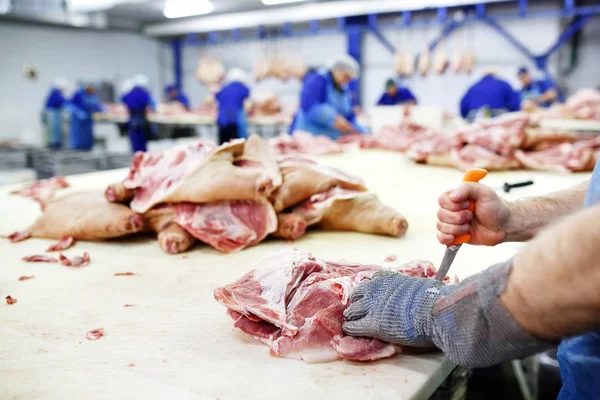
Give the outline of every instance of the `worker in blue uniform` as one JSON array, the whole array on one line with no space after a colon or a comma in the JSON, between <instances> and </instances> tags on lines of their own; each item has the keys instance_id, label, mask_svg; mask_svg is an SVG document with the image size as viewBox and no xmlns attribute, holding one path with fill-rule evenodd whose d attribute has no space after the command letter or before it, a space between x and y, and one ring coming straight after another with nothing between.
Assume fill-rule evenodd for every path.
<instances>
[{"instance_id":1,"label":"worker in blue uniform","mask_svg":"<svg viewBox=\"0 0 600 400\"><path fill-rule=\"evenodd\" d=\"M190 110L190 103L188 97L178 88L176 84L170 84L165 87L165 101L168 103L177 102L181 104L188 110Z\"/></svg>"},{"instance_id":2,"label":"worker in blue uniform","mask_svg":"<svg viewBox=\"0 0 600 400\"><path fill-rule=\"evenodd\" d=\"M223 87L216 93L215 98L218 104L218 116L217 120L219 131L219 143L221 144L237 138L243 138L247 137L247 129L245 105L250 95L250 90L248 84L248 76L246 72L239 68L231 68L226 75Z\"/></svg>"},{"instance_id":3,"label":"worker in blue uniform","mask_svg":"<svg viewBox=\"0 0 600 400\"><path fill-rule=\"evenodd\" d=\"M600 157L590 181L548 195L509 202L503 199L491 188L478 183L465 183L440 195L436 238L445 246L452 245L460 234L471 233L469 244L493 246L505 242L528 241L516 255L454 285L446 285L436 280L412 277L390 271L376 273L371 280L358 286L350 296L350 306L345 312L346 322L343 328L349 335L378 338L388 342L411 347L439 347L450 360L467 367L484 367L528 356L553 347L560 342L557 355L563 385L558 400L592 400L600 397L600 252Z\"/></svg>"},{"instance_id":4,"label":"worker in blue uniform","mask_svg":"<svg viewBox=\"0 0 600 400\"><path fill-rule=\"evenodd\" d=\"M47 143L49 148L58 149L62 147L62 113L66 104L65 92L67 84L65 80L58 79L52 87L50 92L46 99L45 106L45 123L47 131Z\"/></svg>"},{"instance_id":5,"label":"worker in blue uniform","mask_svg":"<svg viewBox=\"0 0 600 400\"><path fill-rule=\"evenodd\" d=\"M377 104L380 105L389 105L412 104L417 104L416 98L412 92L406 87L399 87L397 83L392 79L388 79L385 86L385 92L380 98Z\"/></svg>"},{"instance_id":6,"label":"worker in blue uniform","mask_svg":"<svg viewBox=\"0 0 600 400\"><path fill-rule=\"evenodd\" d=\"M83 83L78 91L74 95L69 103L70 113L70 121L69 148L79 150L91 150L93 146L93 113L105 111L99 97L96 93L96 89L92 83Z\"/></svg>"},{"instance_id":7,"label":"worker in blue uniform","mask_svg":"<svg viewBox=\"0 0 600 400\"><path fill-rule=\"evenodd\" d=\"M359 76L359 65L350 55L339 55L330 59L327 65L327 69L311 75L305 80L301 94L300 104L295 123L295 129L312 133L314 135L324 135L336 140L341 134L356 133L363 133L365 129L356 123L356 117L352 107L351 97L347 86L350 81Z\"/></svg>"},{"instance_id":8,"label":"worker in blue uniform","mask_svg":"<svg viewBox=\"0 0 600 400\"><path fill-rule=\"evenodd\" d=\"M147 119L147 114L148 110L155 110L155 104L150 93L147 89L149 85L149 80L145 75L139 74L133 78L133 83L134 87L126 94L121 99L126 106L130 115L128 123L128 134L132 152L143 151L147 151L147 141L153 137L152 131Z\"/></svg>"},{"instance_id":9,"label":"worker in blue uniform","mask_svg":"<svg viewBox=\"0 0 600 400\"><path fill-rule=\"evenodd\" d=\"M480 80L470 87L461 100L460 105L460 115L470 121L483 117L494 117L507 112L519 111L520 107L519 97L508 82L498 77L496 73L488 70Z\"/></svg>"},{"instance_id":10,"label":"worker in blue uniform","mask_svg":"<svg viewBox=\"0 0 600 400\"><path fill-rule=\"evenodd\" d=\"M312 75L317 73L317 68L312 67L308 67L304 75L300 80L301 80L302 86L304 86L308 80ZM289 127L288 133L291 135L296 129L295 127L297 119L297 112L295 112L292 121Z\"/></svg>"},{"instance_id":11,"label":"worker in blue uniform","mask_svg":"<svg viewBox=\"0 0 600 400\"><path fill-rule=\"evenodd\" d=\"M556 87L549 80L534 80L526 67L521 67L518 71L518 77L522 84L522 88L519 93L520 97L520 101L522 105L528 101L532 102L536 105L542 107L548 107L557 101L562 101L559 97L559 93Z\"/></svg>"}]
</instances>

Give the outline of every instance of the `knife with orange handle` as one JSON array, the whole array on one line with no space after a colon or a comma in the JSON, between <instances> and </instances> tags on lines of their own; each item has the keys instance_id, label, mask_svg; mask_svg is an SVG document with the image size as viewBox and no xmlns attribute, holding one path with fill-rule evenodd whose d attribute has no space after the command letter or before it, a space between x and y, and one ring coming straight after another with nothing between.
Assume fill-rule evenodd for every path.
<instances>
[{"instance_id":1,"label":"knife with orange handle","mask_svg":"<svg viewBox=\"0 0 600 400\"><path fill-rule=\"evenodd\" d=\"M462 244L467 243L471 240L471 233L456 236L455 241L447 247L444 256L437 273L435 279L441 281L445 278L456 256L458 251ZM478 182L487 175L487 170L483 169L470 169L465 172L463 179L463 182ZM475 205L472 201L469 210L474 213L475 209Z\"/></svg>"}]
</instances>

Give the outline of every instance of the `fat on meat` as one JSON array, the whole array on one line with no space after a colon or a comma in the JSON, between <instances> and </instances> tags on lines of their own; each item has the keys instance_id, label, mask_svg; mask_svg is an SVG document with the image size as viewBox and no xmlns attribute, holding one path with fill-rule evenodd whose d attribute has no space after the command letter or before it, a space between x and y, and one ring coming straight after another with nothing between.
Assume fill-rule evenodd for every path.
<instances>
[{"instance_id":1,"label":"fat on meat","mask_svg":"<svg viewBox=\"0 0 600 400\"><path fill-rule=\"evenodd\" d=\"M145 230L158 234L159 247L168 254L179 254L188 250L196 242L196 238L175 222L177 215L176 206L171 204L162 204L151 209L143 215L145 223Z\"/></svg>"},{"instance_id":2,"label":"fat on meat","mask_svg":"<svg viewBox=\"0 0 600 400\"><path fill-rule=\"evenodd\" d=\"M18 190L12 191L11 194L15 194L30 198L39 203L43 209L50 200L54 197L54 193L58 190L69 187L68 182L63 177L59 176L60 177L55 177L38 181L28 186Z\"/></svg>"},{"instance_id":3,"label":"fat on meat","mask_svg":"<svg viewBox=\"0 0 600 400\"><path fill-rule=\"evenodd\" d=\"M300 215L296 214L292 212L284 212L277 214L278 223L277 230L271 234L272 236L288 240L295 240L302 236L306 231L307 227L307 223L305 219Z\"/></svg>"},{"instance_id":4,"label":"fat on meat","mask_svg":"<svg viewBox=\"0 0 600 400\"><path fill-rule=\"evenodd\" d=\"M515 150L520 149L524 143L526 138L525 130L529 122L529 117L524 113L509 113L495 118L483 119L478 120L464 129L459 129L458 133L466 143L477 145L485 148L502 156L509 156L513 154Z\"/></svg>"},{"instance_id":5,"label":"fat on meat","mask_svg":"<svg viewBox=\"0 0 600 400\"><path fill-rule=\"evenodd\" d=\"M211 143L201 141L194 144L167 150L157 154L147 153L137 153L134 157L129 175L122 184L128 189L135 189L135 195L130 205L133 211L143 213L158 204L165 203L186 202L201 203L225 200L255 200L267 196L281 184L281 174L268 144L258 136L254 135L247 140L241 139L226 143L217 148Z\"/></svg>"},{"instance_id":6,"label":"fat on meat","mask_svg":"<svg viewBox=\"0 0 600 400\"><path fill-rule=\"evenodd\" d=\"M401 50L396 50L393 61L394 63L394 69L397 75L401 77L405 77L406 76L405 69L406 64L404 58L404 54Z\"/></svg>"},{"instance_id":7,"label":"fat on meat","mask_svg":"<svg viewBox=\"0 0 600 400\"><path fill-rule=\"evenodd\" d=\"M269 143L276 153L281 154L295 154L293 153L319 155L342 153L344 149L341 144L336 142L325 136L315 136L307 132L301 131L294 131L292 135L290 135L283 133L269 140Z\"/></svg>"},{"instance_id":8,"label":"fat on meat","mask_svg":"<svg viewBox=\"0 0 600 400\"><path fill-rule=\"evenodd\" d=\"M468 74L472 72L475 65L476 59L475 53L472 49L468 49L464 54L463 56L462 63L462 71Z\"/></svg>"},{"instance_id":9,"label":"fat on meat","mask_svg":"<svg viewBox=\"0 0 600 400\"><path fill-rule=\"evenodd\" d=\"M39 238L60 239L64 237L71 237L76 240L98 240L116 238L139 232L143 229L143 218L122 204L110 203L105 199L101 191L83 191L66 195L51 201L47 205L44 212L26 232L33 237Z\"/></svg>"},{"instance_id":10,"label":"fat on meat","mask_svg":"<svg viewBox=\"0 0 600 400\"><path fill-rule=\"evenodd\" d=\"M342 332L343 312L348 305L351 292L359 283L369 279L383 267L375 265L365 265L347 262L331 262L315 258L312 254L299 250L282 250L252 265L251 270L238 281L215 290L214 298L227 308L227 313L234 322L234 326L270 347L270 354L274 356L301 359L310 363L333 361L342 358L364 361L389 357L402 352L402 348L370 338L346 338ZM436 271L431 263L424 261L416 261L392 269L424 278L435 276Z\"/></svg>"},{"instance_id":11,"label":"fat on meat","mask_svg":"<svg viewBox=\"0 0 600 400\"><path fill-rule=\"evenodd\" d=\"M277 161L281 170L283 177L283 182L280 187L271 197L272 202L277 213L307 199L314 194L323 192L333 187L338 186L348 189L360 191L366 191L363 181L359 178L352 176L334 168L319 163L308 158L297 155L284 155L278 157Z\"/></svg>"},{"instance_id":12,"label":"fat on meat","mask_svg":"<svg viewBox=\"0 0 600 400\"><path fill-rule=\"evenodd\" d=\"M427 47L423 50L422 50L419 56L417 68L418 73L423 77L427 76L429 70L431 57L430 52L428 47Z\"/></svg>"},{"instance_id":13,"label":"fat on meat","mask_svg":"<svg viewBox=\"0 0 600 400\"><path fill-rule=\"evenodd\" d=\"M582 171L592 171L596 162L597 153L600 148L597 143L597 140L591 140L573 143L565 143L554 146L547 149L533 152L526 152L519 150L515 153L515 157L525 166L530 169L563 173Z\"/></svg>"},{"instance_id":14,"label":"fat on meat","mask_svg":"<svg viewBox=\"0 0 600 400\"><path fill-rule=\"evenodd\" d=\"M199 204L189 203L179 203L174 205L176 212L175 222L189 233L201 241L210 245L216 249L225 253L238 251L261 242L265 237L277 229L277 217L271 204L265 199L259 200L227 200L216 202Z\"/></svg>"},{"instance_id":15,"label":"fat on meat","mask_svg":"<svg viewBox=\"0 0 600 400\"><path fill-rule=\"evenodd\" d=\"M405 218L392 208L384 204L373 193L344 189L337 186L327 191L313 195L306 201L292 208L292 213L302 216L308 226L312 226L326 230L332 230L353 231L394 236L399 237L404 235L409 227Z\"/></svg>"},{"instance_id":16,"label":"fat on meat","mask_svg":"<svg viewBox=\"0 0 600 400\"><path fill-rule=\"evenodd\" d=\"M448 59L445 46L443 41L440 41L437 46L434 52L433 59L433 69L436 73L441 74L445 73L449 65Z\"/></svg>"},{"instance_id":17,"label":"fat on meat","mask_svg":"<svg viewBox=\"0 0 600 400\"><path fill-rule=\"evenodd\" d=\"M54 244L49 247L46 251L46 252L50 252L59 251L65 250L73 246L76 242L76 240L71 236L62 236L57 243Z\"/></svg>"},{"instance_id":18,"label":"fat on meat","mask_svg":"<svg viewBox=\"0 0 600 400\"><path fill-rule=\"evenodd\" d=\"M522 166L520 160L513 155L509 156L501 156L481 146L470 144L472 145L467 145L461 149L457 149L453 150L451 155L454 166L459 169L465 171L471 168L483 168L492 171L500 171L520 168Z\"/></svg>"}]
</instances>

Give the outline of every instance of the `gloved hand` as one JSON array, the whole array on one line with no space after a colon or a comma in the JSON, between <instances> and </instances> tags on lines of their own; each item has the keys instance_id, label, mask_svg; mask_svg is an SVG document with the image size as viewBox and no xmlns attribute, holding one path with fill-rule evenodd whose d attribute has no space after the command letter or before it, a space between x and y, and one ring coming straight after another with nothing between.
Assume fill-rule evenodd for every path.
<instances>
[{"instance_id":1,"label":"gloved hand","mask_svg":"<svg viewBox=\"0 0 600 400\"><path fill-rule=\"evenodd\" d=\"M459 284L446 286L434 280L407 276L389 271L381 271L375 274L372 280L359 285L351 295L351 304L344 313L347 321L342 327L347 334L355 336L375 337L388 342L408 346L426 347L434 345L441 349L454 362L467 367L482 367L525 356L544 350L550 345L532 337L520 327L500 300L500 295L503 291L512 265L512 260L491 267L479 274L471 277Z\"/></svg>"}]
</instances>

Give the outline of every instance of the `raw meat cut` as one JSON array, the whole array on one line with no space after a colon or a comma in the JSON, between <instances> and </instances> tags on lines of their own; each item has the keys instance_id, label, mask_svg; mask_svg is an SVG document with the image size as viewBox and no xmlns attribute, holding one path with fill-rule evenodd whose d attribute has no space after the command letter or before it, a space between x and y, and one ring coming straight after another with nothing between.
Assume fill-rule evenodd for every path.
<instances>
[{"instance_id":1,"label":"raw meat cut","mask_svg":"<svg viewBox=\"0 0 600 400\"><path fill-rule=\"evenodd\" d=\"M465 52L465 53L462 60L463 62L462 69L465 73L470 74L473 70L475 63L476 60L474 52L471 48Z\"/></svg>"},{"instance_id":2,"label":"raw meat cut","mask_svg":"<svg viewBox=\"0 0 600 400\"><path fill-rule=\"evenodd\" d=\"M159 247L168 254L178 254L186 251L196 242L195 238L183 228L175 223L177 212L174 205L164 204L153 208L144 214L145 225L147 230L158 234Z\"/></svg>"},{"instance_id":3,"label":"raw meat cut","mask_svg":"<svg viewBox=\"0 0 600 400\"><path fill-rule=\"evenodd\" d=\"M31 233L29 232L15 232L11 234L6 237L13 243L23 241L31 237Z\"/></svg>"},{"instance_id":4,"label":"raw meat cut","mask_svg":"<svg viewBox=\"0 0 600 400\"><path fill-rule=\"evenodd\" d=\"M463 60L464 56L463 52L459 49L458 48L453 51L453 52L451 60L450 65L451 70L455 73L459 73L461 72L463 68L464 62Z\"/></svg>"},{"instance_id":5,"label":"raw meat cut","mask_svg":"<svg viewBox=\"0 0 600 400\"><path fill-rule=\"evenodd\" d=\"M91 260L89 255L86 251L85 253L84 251L83 256L77 256L73 257L70 259L62 254L61 252L59 255L59 261L63 266L72 267L81 267L85 266L89 264Z\"/></svg>"},{"instance_id":6,"label":"raw meat cut","mask_svg":"<svg viewBox=\"0 0 600 400\"><path fill-rule=\"evenodd\" d=\"M407 157L418 163L425 163L431 165L439 165L443 166L452 165L450 161L450 155L453 150L462 147L462 140L455 133L442 131L436 132L431 130L428 137L423 137L418 141L410 145L406 152Z\"/></svg>"},{"instance_id":7,"label":"raw meat cut","mask_svg":"<svg viewBox=\"0 0 600 400\"><path fill-rule=\"evenodd\" d=\"M135 195L130 206L133 211L144 213L157 204L172 202L190 202L199 203L223 200L255 200L267 196L281 184L281 173L267 143L258 136L254 135L247 140L241 139L226 143L216 149L212 143L200 141L194 144L167 150L157 154L147 153L137 153L134 157L129 175L123 183L125 188L135 189Z\"/></svg>"},{"instance_id":8,"label":"raw meat cut","mask_svg":"<svg viewBox=\"0 0 600 400\"><path fill-rule=\"evenodd\" d=\"M404 77L406 76L404 68L405 68L404 54L399 50L395 50L393 62L394 62L394 69L396 73L399 77Z\"/></svg>"},{"instance_id":9,"label":"raw meat cut","mask_svg":"<svg viewBox=\"0 0 600 400\"><path fill-rule=\"evenodd\" d=\"M520 161L514 156L501 156L483 147L475 145L468 145L459 150L453 150L451 155L453 165L459 169L465 171L471 168L483 168L492 171L500 171L512 169L517 169L521 167Z\"/></svg>"},{"instance_id":10,"label":"raw meat cut","mask_svg":"<svg viewBox=\"0 0 600 400\"><path fill-rule=\"evenodd\" d=\"M430 57L431 59L429 48L427 47L420 53L417 68L418 73L422 76L425 77L427 74L429 70L430 62Z\"/></svg>"},{"instance_id":11,"label":"raw meat cut","mask_svg":"<svg viewBox=\"0 0 600 400\"><path fill-rule=\"evenodd\" d=\"M91 340L97 340L103 336L104 336L104 328L99 328L87 332L86 335L86 339Z\"/></svg>"},{"instance_id":12,"label":"raw meat cut","mask_svg":"<svg viewBox=\"0 0 600 400\"><path fill-rule=\"evenodd\" d=\"M28 262L38 262L55 263L58 261L53 257L45 255L30 255L32 256L28 256L22 257L22 260Z\"/></svg>"},{"instance_id":13,"label":"raw meat cut","mask_svg":"<svg viewBox=\"0 0 600 400\"><path fill-rule=\"evenodd\" d=\"M7 305L12 305L16 303L17 301L17 299L16 298L12 298L9 294L9 296L6 296L5 300L6 300Z\"/></svg>"},{"instance_id":14,"label":"raw meat cut","mask_svg":"<svg viewBox=\"0 0 600 400\"><path fill-rule=\"evenodd\" d=\"M208 55L200 59L196 72L196 77L200 83L202 83L210 87L220 84L223 80L225 76L225 69L220 59L214 55Z\"/></svg>"},{"instance_id":15,"label":"raw meat cut","mask_svg":"<svg viewBox=\"0 0 600 400\"><path fill-rule=\"evenodd\" d=\"M272 233L272 236L281 238L289 240L295 240L302 236L305 232L307 228L307 224L304 218L298 214L292 213L277 213L278 222L278 226L276 231Z\"/></svg>"},{"instance_id":16,"label":"raw meat cut","mask_svg":"<svg viewBox=\"0 0 600 400\"><path fill-rule=\"evenodd\" d=\"M280 101L276 93L272 91L253 91L251 95L252 107L252 116L269 116L278 115L282 110L282 106Z\"/></svg>"},{"instance_id":17,"label":"raw meat cut","mask_svg":"<svg viewBox=\"0 0 600 400\"><path fill-rule=\"evenodd\" d=\"M69 187L69 185L64 178L60 176L38 181L22 189L11 192L11 194L17 194L25 197L29 197L41 204L42 209L44 209L45 205L53 198L56 191L60 189Z\"/></svg>"},{"instance_id":18,"label":"raw meat cut","mask_svg":"<svg viewBox=\"0 0 600 400\"><path fill-rule=\"evenodd\" d=\"M518 150L514 155L522 164L528 168L536 170L543 170L564 173L580 171L592 171L596 162L597 153L600 146L593 147L594 141L584 141L573 143L564 143L544 150L532 152L526 152Z\"/></svg>"},{"instance_id":19,"label":"raw meat cut","mask_svg":"<svg viewBox=\"0 0 600 400\"><path fill-rule=\"evenodd\" d=\"M403 56L403 76L405 77L409 77L414 74L415 68L415 58L411 52L410 51L406 51Z\"/></svg>"},{"instance_id":20,"label":"raw meat cut","mask_svg":"<svg viewBox=\"0 0 600 400\"><path fill-rule=\"evenodd\" d=\"M310 159L296 155L282 155L277 160L283 176L283 182L278 191L276 191L272 197L272 201L276 212L279 212L308 198L314 194L325 191L335 186L339 186L343 188L360 191L367 191L361 179L349 175L334 168L320 164Z\"/></svg>"},{"instance_id":21,"label":"raw meat cut","mask_svg":"<svg viewBox=\"0 0 600 400\"><path fill-rule=\"evenodd\" d=\"M360 282L370 279L382 267L374 265L364 265L346 262L330 262L317 259L309 253L299 250L282 250L254 264L251 271L232 284L214 290L214 298L226 307L235 327L250 335L271 348L270 353L275 356L303 359L307 362L325 362L345 358L356 360L373 360L392 356L401 351L399 347L387 344L371 338L346 338L342 332L343 312L348 305L351 292ZM416 261L394 269L414 276L427 277L435 276L435 269L430 262Z\"/></svg>"},{"instance_id":22,"label":"raw meat cut","mask_svg":"<svg viewBox=\"0 0 600 400\"><path fill-rule=\"evenodd\" d=\"M437 45L437 47L434 52L433 61L433 69L436 73L441 74L445 72L449 65L448 58L446 52L445 46L443 40L440 40Z\"/></svg>"},{"instance_id":23,"label":"raw meat cut","mask_svg":"<svg viewBox=\"0 0 600 400\"><path fill-rule=\"evenodd\" d=\"M313 195L306 201L292 208L293 213L302 216L308 226L313 226L326 230L342 230L389 235L398 237L404 235L408 227L407 220L390 207L380 202L375 194L334 187L328 191Z\"/></svg>"},{"instance_id":24,"label":"raw meat cut","mask_svg":"<svg viewBox=\"0 0 600 400\"><path fill-rule=\"evenodd\" d=\"M343 147L338 143L325 136L314 136L308 132L300 131L296 131L291 135L283 133L269 140L270 146L279 154L287 154L294 153L318 155L340 153L344 151Z\"/></svg>"},{"instance_id":25,"label":"raw meat cut","mask_svg":"<svg viewBox=\"0 0 600 400\"><path fill-rule=\"evenodd\" d=\"M141 231L143 227L143 221L141 216L136 214L124 205L107 202L101 191L84 191L70 194L49 202L44 212L31 227L26 230L32 237L56 239L68 236L78 240L99 240L120 237Z\"/></svg>"},{"instance_id":26,"label":"raw meat cut","mask_svg":"<svg viewBox=\"0 0 600 400\"><path fill-rule=\"evenodd\" d=\"M176 215L175 222L188 232L198 239L223 252L234 252L256 244L263 240L266 236L277 229L277 218L272 206L268 201L264 200L242 200L222 201L202 204L184 203L175 204Z\"/></svg>"},{"instance_id":27,"label":"raw meat cut","mask_svg":"<svg viewBox=\"0 0 600 400\"><path fill-rule=\"evenodd\" d=\"M24 276L26 275L19 277L18 281L23 281L35 278L35 276L34 275L28 276Z\"/></svg>"},{"instance_id":28,"label":"raw meat cut","mask_svg":"<svg viewBox=\"0 0 600 400\"><path fill-rule=\"evenodd\" d=\"M64 236L60 238L59 242L52 245L45 251L49 252L60 251L65 250L73 246L76 242L76 240L71 236Z\"/></svg>"},{"instance_id":29,"label":"raw meat cut","mask_svg":"<svg viewBox=\"0 0 600 400\"><path fill-rule=\"evenodd\" d=\"M135 273L131 272L125 272L121 273L115 273L114 276L135 276Z\"/></svg>"},{"instance_id":30,"label":"raw meat cut","mask_svg":"<svg viewBox=\"0 0 600 400\"><path fill-rule=\"evenodd\" d=\"M529 121L529 117L524 113L510 113L494 118L478 120L464 129L459 130L458 135L467 143L477 145L503 156L509 156L522 146L525 140L525 130Z\"/></svg>"}]
</instances>

